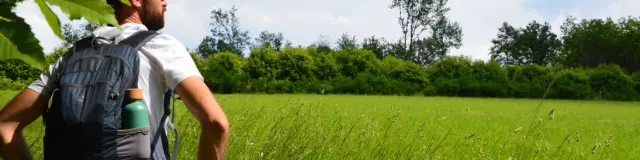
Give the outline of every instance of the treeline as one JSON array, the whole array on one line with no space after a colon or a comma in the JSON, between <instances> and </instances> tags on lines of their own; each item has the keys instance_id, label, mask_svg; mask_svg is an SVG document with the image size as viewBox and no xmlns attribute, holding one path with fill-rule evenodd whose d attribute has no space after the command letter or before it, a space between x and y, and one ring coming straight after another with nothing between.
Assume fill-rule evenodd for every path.
<instances>
[{"instance_id":1,"label":"treeline","mask_svg":"<svg viewBox=\"0 0 640 160\"><path fill-rule=\"evenodd\" d=\"M640 72L628 74L615 64L607 64L589 69L583 69L539 66L535 64L502 66L496 61L485 62L460 56L451 56L435 62L427 68L412 62L400 60L392 56L378 57L369 50L354 48L325 52L315 47L286 47L279 51L266 47L253 49L249 57L243 57L230 52L218 53L201 60L195 52L192 55L208 86L216 93L266 93L270 94L285 93L334 94L418 95L429 96L492 97L527 98L541 98L549 88L546 98L561 99L575 99L590 100L594 99L627 101L628 100L640 100ZM22 89L42 72L27 66L22 63L10 61L1 64L0 80L0 89ZM51 54L47 58L50 63L60 54Z\"/></svg>"},{"instance_id":2,"label":"treeline","mask_svg":"<svg viewBox=\"0 0 640 160\"><path fill-rule=\"evenodd\" d=\"M389 56L379 59L369 50L351 48L324 52L314 47L286 47L281 52L265 47L252 50L250 56L245 58L230 52L217 53L205 59L198 59L196 53L192 54L205 78L206 83L215 93L302 93L325 94L361 94L445 96L482 97L541 98L550 87L547 98L562 99L578 99L589 100L593 99L616 100L640 100L640 72L628 75L617 64L608 64L589 69L572 69L547 67L534 64L502 66L496 61L483 62L460 56L450 56L427 67L423 67L412 62L405 61Z\"/></svg>"}]
</instances>

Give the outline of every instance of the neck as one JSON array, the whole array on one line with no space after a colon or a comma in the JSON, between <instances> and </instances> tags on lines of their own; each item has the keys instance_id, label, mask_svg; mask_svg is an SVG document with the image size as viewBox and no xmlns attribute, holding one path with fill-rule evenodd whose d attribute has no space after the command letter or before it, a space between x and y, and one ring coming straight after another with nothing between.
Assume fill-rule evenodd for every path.
<instances>
[{"instance_id":1,"label":"neck","mask_svg":"<svg viewBox=\"0 0 640 160\"><path fill-rule=\"evenodd\" d=\"M138 13L135 11L131 9L124 9L123 11L118 18L118 23L121 25L128 23L142 24L142 22Z\"/></svg>"}]
</instances>

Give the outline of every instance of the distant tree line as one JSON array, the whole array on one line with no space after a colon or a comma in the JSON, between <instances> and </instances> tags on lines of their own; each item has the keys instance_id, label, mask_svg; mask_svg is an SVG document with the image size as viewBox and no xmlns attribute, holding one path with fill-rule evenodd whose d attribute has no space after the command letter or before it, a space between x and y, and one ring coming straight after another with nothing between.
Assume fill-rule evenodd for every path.
<instances>
[{"instance_id":1,"label":"distant tree line","mask_svg":"<svg viewBox=\"0 0 640 160\"><path fill-rule=\"evenodd\" d=\"M572 99L640 100L640 27L639 19L632 17L622 18L616 21L612 19L584 19L580 21L569 16L562 26L560 35L556 35L547 22L532 21L524 27L513 26L505 22L498 30L497 37L491 40L490 61L471 60L468 56L449 56L449 50L461 47L462 31L458 23L449 21L445 15L450 9L446 7L446 0L421 1L415 0L392 0L390 8L400 11L398 21L402 29L401 38L397 40L389 40L374 35L360 40L355 36L345 33L334 42L323 36L308 46L295 46L280 32L262 31L253 39L247 30L241 30L234 6L229 10L216 9L211 12L210 35L204 37L200 44L191 50L192 56L205 78L206 83L215 93L298 93L410 95L482 97L539 98ZM40 71L13 61L0 62L0 89L21 89L38 75ZM52 62L69 47L76 38L86 36L95 26L87 24L78 28L63 27L65 44L46 57L48 63Z\"/></svg>"}]
</instances>

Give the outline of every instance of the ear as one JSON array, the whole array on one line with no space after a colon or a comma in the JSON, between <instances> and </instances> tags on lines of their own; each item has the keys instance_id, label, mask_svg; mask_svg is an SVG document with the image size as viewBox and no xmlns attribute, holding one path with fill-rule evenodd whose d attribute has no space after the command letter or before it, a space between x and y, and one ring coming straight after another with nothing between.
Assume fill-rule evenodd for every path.
<instances>
[{"instance_id":1,"label":"ear","mask_svg":"<svg viewBox=\"0 0 640 160\"><path fill-rule=\"evenodd\" d=\"M142 7L142 3L141 1L143 0L130 0L131 5L132 5L131 7L136 8L140 8Z\"/></svg>"}]
</instances>

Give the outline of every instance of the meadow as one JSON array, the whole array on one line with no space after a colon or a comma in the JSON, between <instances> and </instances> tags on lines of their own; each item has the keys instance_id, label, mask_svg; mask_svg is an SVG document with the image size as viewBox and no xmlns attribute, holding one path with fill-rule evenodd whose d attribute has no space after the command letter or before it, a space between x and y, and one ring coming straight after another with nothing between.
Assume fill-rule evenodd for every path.
<instances>
[{"instance_id":1,"label":"meadow","mask_svg":"<svg viewBox=\"0 0 640 160\"><path fill-rule=\"evenodd\" d=\"M227 159L640 159L640 153L640 116L640 102L584 101L558 100L511 99L404 96L327 95L265 94L244 94L220 95L215 95L223 107L230 121L231 130L228 148ZM175 123L180 135L178 159L195 159L200 126L180 101L176 101ZM41 121L37 120L24 131L35 158L41 159L41 138L43 129ZM18 91L0 91L0 106L4 106Z\"/></svg>"}]
</instances>

